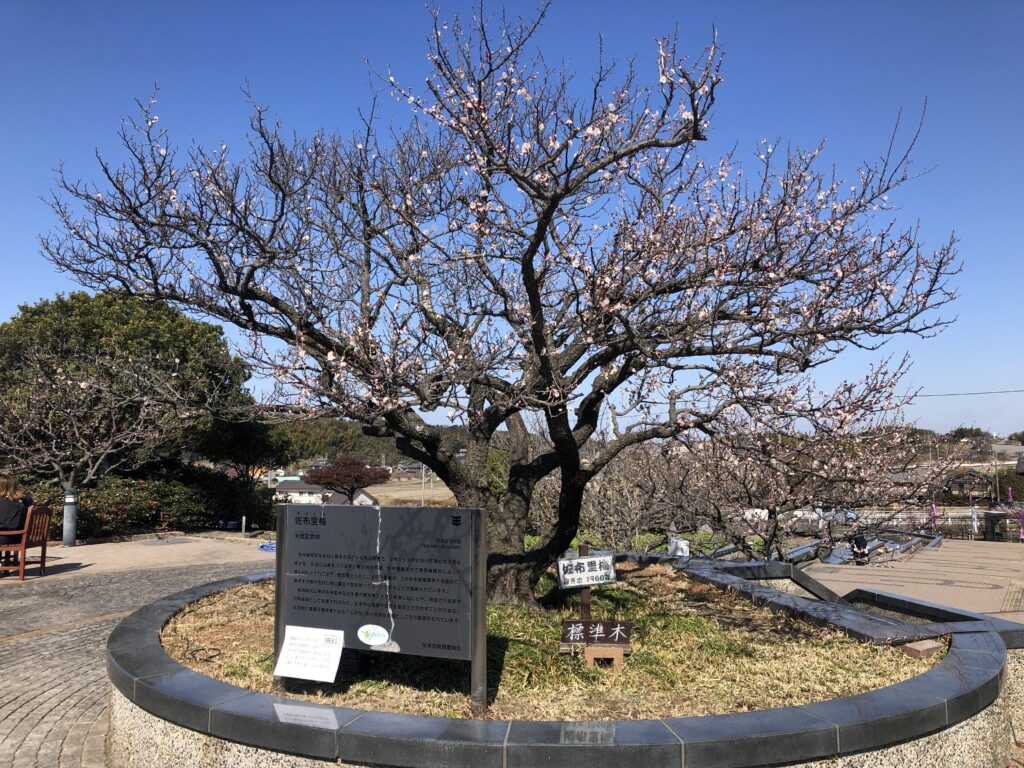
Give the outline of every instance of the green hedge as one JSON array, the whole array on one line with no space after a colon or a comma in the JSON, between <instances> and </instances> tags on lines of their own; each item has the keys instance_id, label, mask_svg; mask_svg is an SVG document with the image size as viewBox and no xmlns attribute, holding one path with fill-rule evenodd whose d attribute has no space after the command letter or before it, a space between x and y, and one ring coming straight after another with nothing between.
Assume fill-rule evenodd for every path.
<instances>
[{"instance_id":1,"label":"green hedge","mask_svg":"<svg viewBox=\"0 0 1024 768\"><path fill-rule=\"evenodd\" d=\"M78 537L83 539L122 535L152 531L160 525L160 511L169 512L171 529L191 531L218 527L230 521L238 521L245 514L249 528L273 528L275 515L272 491L260 484L252 491L242 482L212 471L195 468L183 468L176 477L136 478L108 476L97 483L80 491L78 506ZM53 510L51 537L60 538L63 524L63 492L58 481L25 482L24 491L32 495L36 504L47 503Z\"/></svg>"}]
</instances>

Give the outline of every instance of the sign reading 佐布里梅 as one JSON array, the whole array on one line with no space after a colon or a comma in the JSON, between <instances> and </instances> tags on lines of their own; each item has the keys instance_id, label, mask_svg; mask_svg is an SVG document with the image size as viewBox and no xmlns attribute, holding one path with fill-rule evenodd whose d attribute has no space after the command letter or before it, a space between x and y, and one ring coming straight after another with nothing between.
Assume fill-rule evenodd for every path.
<instances>
[{"instance_id":1,"label":"sign reading \u4f50\u5e03\u91cc\u6885","mask_svg":"<svg viewBox=\"0 0 1024 768\"><path fill-rule=\"evenodd\" d=\"M613 555L608 555L584 556L569 558L561 558L557 561L558 583L560 588L579 588L616 582Z\"/></svg>"}]
</instances>

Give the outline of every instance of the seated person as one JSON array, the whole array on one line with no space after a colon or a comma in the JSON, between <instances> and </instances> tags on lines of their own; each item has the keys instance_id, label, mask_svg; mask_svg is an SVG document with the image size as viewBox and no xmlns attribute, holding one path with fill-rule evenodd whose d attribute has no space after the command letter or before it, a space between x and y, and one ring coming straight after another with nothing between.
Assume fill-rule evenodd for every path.
<instances>
[{"instance_id":1,"label":"seated person","mask_svg":"<svg viewBox=\"0 0 1024 768\"><path fill-rule=\"evenodd\" d=\"M867 564L868 560L868 542L866 537L862 534L858 534L853 537L851 549L855 564L860 565Z\"/></svg>"},{"instance_id":2,"label":"seated person","mask_svg":"<svg viewBox=\"0 0 1024 768\"><path fill-rule=\"evenodd\" d=\"M27 508L19 492L19 487L17 479L8 475L0 475L0 531L21 529L25 525ZM5 535L0 535L0 544L16 543L20 540L21 536Z\"/></svg>"}]
</instances>

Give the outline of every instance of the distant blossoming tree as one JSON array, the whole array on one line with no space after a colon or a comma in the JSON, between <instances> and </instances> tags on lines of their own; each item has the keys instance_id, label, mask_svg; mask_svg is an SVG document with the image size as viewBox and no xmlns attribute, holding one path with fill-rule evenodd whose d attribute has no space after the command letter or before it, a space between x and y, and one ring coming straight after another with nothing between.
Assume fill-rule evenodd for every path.
<instances>
[{"instance_id":1,"label":"distant blossoming tree","mask_svg":"<svg viewBox=\"0 0 1024 768\"><path fill-rule=\"evenodd\" d=\"M369 466L357 456L340 456L322 467L314 468L306 473L305 478L309 483L342 493L353 502L358 491L368 486L387 482L391 474L387 467Z\"/></svg>"},{"instance_id":2,"label":"distant blossoming tree","mask_svg":"<svg viewBox=\"0 0 1024 768\"><path fill-rule=\"evenodd\" d=\"M532 21L434 23L428 49L432 70L423 88L387 83L411 112L406 128L380 127L371 113L357 135L289 139L257 106L248 154L235 157L226 147L177 149L159 126L152 101L121 132L127 156L120 166L101 159L101 185L61 177L53 203L61 227L42 241L47 257L85 285L153 296L236 325L252 337L251 359L299 397L298 404L360 420L371 434L396 436L401 450L436 472L463 506L482 506L489 514L489 588L492 601L530 601L536 580L575 537L586 485L623 452L649 440L699 435L728 442L740 413L747 430L769 429L780 416L816 429L846 431L865 414L885 415L901 403L892 394L904 367L880 368L832 396L818 396L805 380L807 372L852 346L874 348L896 334L929 334L944 323L933 311L954 297L948 280L957 270L953 241L931 253L884 217L889 195L909 177L908 157L892 151L847 184L815 166L820 150L783 152L763 143L752 175L729 156L713 162L698 155L720 81L717 44L691 63L669 38L658 43L649 70L601 64L585 87L529 50L543 11ZM555 522L528 551L523 546L533 488L548 475L559 477ZM508 482L498 493L488 482L487 457L499 438L508 445ZM436 424L440 417L463 424L467 434L464 458ZM527 419L539 415L549 442L541 451L526 435Z\"/></svg>"},{"instance_id":3,"label":"distant blossoming tree","mask_svg":"<svg viewBox=\"0 0 1024 768\"><path fill-rule=\"evenodd\" d=\"M829 551L850 537L853 522L860 533L869 533L893 524L907 508L906 502L935 491L955 462L955 458L922 467L913 464L922 441L892 415L886 420L867 410L842 427L832 422L836 408L820 409L829 421L808 427L783 419L754 430L738 424L728 438L696 439L685 435L663 447L661 477L645 476L642 483L653 497L680 510L694 527L706 526L717 534L715 546L728 542L750 558L787 560L796 534L809 534L817 538L819 549Z\"/></svg>"}]
</instances>

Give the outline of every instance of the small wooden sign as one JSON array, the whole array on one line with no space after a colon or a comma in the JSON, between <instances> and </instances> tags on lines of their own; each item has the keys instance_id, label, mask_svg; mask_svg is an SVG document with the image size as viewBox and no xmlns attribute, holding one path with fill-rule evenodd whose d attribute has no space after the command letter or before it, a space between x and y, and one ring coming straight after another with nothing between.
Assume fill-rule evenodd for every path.
<instances>
[{"instance_id":1,"label":"small wooden sign","mask_svg":"<svg viewBox=\"0 0 1024 768\"><path fill-rule=\"evenodd\" d=\"M608 645L623 646L628 651L631 642L632 628L631 622L610 620L563 620L560 644L560 651L567 651L575 647L583 645Z\"/></svg>"},{"instance_id":2,"label":"small wooden sign","mask_svg":"<svg viewBox=\"0 0 1024 768\"><path fill-rule=\"evenodd\" d=\"M557 563L558 582L560 588L582 588L602 584L615 583L616 579L613 554L594 556L583 556L572 558L560 558Z\"/></svg>"}]
</instances>

